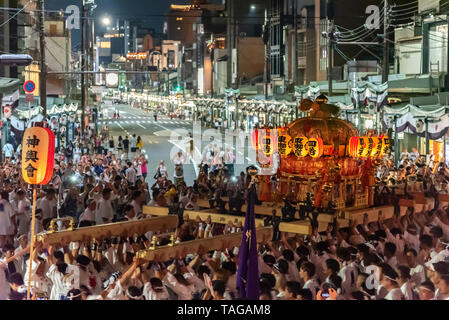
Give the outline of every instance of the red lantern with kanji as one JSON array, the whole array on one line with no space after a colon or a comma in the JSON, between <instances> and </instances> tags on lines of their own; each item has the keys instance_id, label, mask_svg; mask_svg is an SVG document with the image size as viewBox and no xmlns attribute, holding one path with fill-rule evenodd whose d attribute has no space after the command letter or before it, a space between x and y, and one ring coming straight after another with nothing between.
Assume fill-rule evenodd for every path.
<instances>
[{"instance_id":1,"label":"red lantern with kanji","mask_svg":"<svg viewBox=\"0 0 449 320\"><path fill-rule=\"evenodd\" d=\"M388 136L380 136L381 142L382 140L381 156L385 156L388 152L390 147L390 140Z\"/></svg>"},{"instance_id":2,"label":"red lantern with kanji","mask_svg":"<svg viewBox=\"0 0 449 320\"><path fill-rule=\"evenodd\" d=\"M287 134L280 134L278 137L278 147L277 147L279 155L282 157L286 157L292 150L292 137Z\"/></svg>"},{"instance_id":3,"label":"red lantern with kanji","mask_svg":"<svg viewBox=\"0 0 449 320\"><path fill-rule=\"evenodd\" d=\"M364 152L367 145L367 141L368 137L358 137L354 136L350 138L349 143L349 155L352 157L363 157Z\"/></svg>"},{"instance_id":4,"label":"red lantern with kanji","mask_svg":"<svg viewBox=\"0 0 449 320\"><path fill-rule=\"evenodd\" d=\"M23 137L22 150L22 176L26 183L44 185L48 183L52 176L54 167L55 135L49 128L37 127L31 127L26 130Z\"/></svg>"},{"instance_id":5,"label":"red lantern with kanji","mask_svg":"<svg viewBox=\"0 0 449 320\"><path fill-rule=\"evenodd\" d=\"M317 158L322 156L323 155L324 147L322 138L318 138L311 138L308 140L308 144L309 154L312 158Z\"/></svg>"},{"instance_id":6,"label":"red lantern with kanji","mask_svg":"<svg viewBox=\"0 0 449 320\"><path fill-rule=\"evenodd\" d=\"M261 132L264 135L262 136L259 135L258 149L260 149L266 156L270 156L277 151L277 131L273 129L262 129Z\"/></svg>"},{"instance_id":7,"label":"red lantern with kanji","mask_svg":"<svg viewBox=\"0 0 449 320\"><path fill-rule=\"evenodd\" d=\"M372 137L361 137L363 138L365 142L364 144L365 146L362 155L364 157L370 157L372 152L373 151L375 142L374 141Z\"/></svg>"}]
</instances>

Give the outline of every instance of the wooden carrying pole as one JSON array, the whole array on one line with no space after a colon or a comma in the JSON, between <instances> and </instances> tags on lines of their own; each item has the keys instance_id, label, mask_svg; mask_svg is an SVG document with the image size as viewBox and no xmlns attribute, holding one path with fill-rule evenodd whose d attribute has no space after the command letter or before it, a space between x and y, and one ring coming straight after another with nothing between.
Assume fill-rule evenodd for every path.
<instances>
[{"instance_id":1,"label":"wooden carrying pole","mask_svg":"<svg viewBox=\"0 0 449 320\"><path fill-rule=\"evenodd\" d=\"M30 250L30 246L27 246L27 247L21 250L15 254L11 257L7 259L2 263L0 263L0 267L5 266L10 262L11 262L23 255L29 252Z\"/></svg>"},{"instance_id":2,"label":"wooden carrying pole","mask_svg":"<svg viewBox=\"0 0 449 320\"><path fill-rule=\"evenodd\" d=\"M35 185L33 185L33 204L32 211L31 232L31 242L30 249L29 268L28 283L27 296L27 300L30 300L31 294L31 282L32 270L32 266L34 259L35 247L34 249L35 239L35 220L36 202L37 194Z\"/></svg>"},{"instance_id":3,"label":"wooden carrying pole","mask_svg":"<svg viewBox=\"0 0 449 320\"><path fill-rule=\"evenodd\" d=\"M64 238L68 238L72 241L82 241L86 239L99 239L114 236L131 236L134 234L142 234L149 231L157 231L171 229L176 229L178 221L178 216L170 215L172 216L150 218L134 221L119 222L99 225L97 226L85 227L72 230L65 230L48 233L41 233L37 235L37 241L43 242L47 245L58 243L61 243Z\"/></svg>"},{"instance_id":4,"label":"wooden carrying pole","mask_svg":"<svg viewBox=\"0 0 449 320\"><path fill-rule=\"evenodd\" d=\"M180 254L185 254L198 253L200 246L204 247L207 250L224 250L225 248L229 249L235 247L239 247L241 244L243 232L209 238L182 242L178 244L163 246L157 248L153 250L149 249L139 251L136 255L137 258L149 261L154 261L155 259L162 260L175 257ZM256 233L257 241L260 243L270 240L272 229L271 227L262 227L256 229Z\"/></svg>"}]
</instances>

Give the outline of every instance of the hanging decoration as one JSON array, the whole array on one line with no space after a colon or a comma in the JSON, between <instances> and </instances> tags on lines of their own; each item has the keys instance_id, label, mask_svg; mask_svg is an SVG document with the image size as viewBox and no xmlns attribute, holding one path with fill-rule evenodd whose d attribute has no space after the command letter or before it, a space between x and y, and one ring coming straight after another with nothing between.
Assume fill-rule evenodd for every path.
<instances>
[{"instance_id":1,"label":"hanging decoration","mask_svg":"<svg viewBox=\"0 0 449 320\"><path fill-rule=\"evenodd\" d=\"M382 141L380 137L372 137L374 145L371 153L371 157L376 158L380 156L381 155L382 147Z\"/></svg>"},{"instance_id":2,"label":"hanging decoration","mask_svg":"<svg viewBox=\"0 0 449 320\"><path fill-rule=\"evenodd\" d=\"M23 146L22 153L22 175L26 183L37 185L35 184L44 185L48 183L52 177L54 164L55 140L54 133L49 128L35 127L31 127L26 130L24 134L22 146Z\"/></svg>"},{"instance_id":3,"label":"hanging decoration","mask_svg":"<svg viewBox=\"0 0 449 320\"><path fill-rule=\"evenodd\" d=\"M282 133L282 134L278 136L278 147L277 147L279 155L283 157L287 156L292 150L292 140L291 136L285 133Z\"/></svg>"},{"instance_id":4,"label":"hanging decoration","mask_svg":"<svg viewBox=\"0 0 449 320\"><path fill-rule=\"evenodd\" d=\"M262 152L267 156L271 156L276 150L276 135L274 134L275 130L271 130L267 129L269 130L262 130L262 132L265 131L265 135L263 136L259 136L260 141L258 143L258 149Z\"/></svg>"},{"instance_id":5,"label":"hanging decoration","mask_svg":"<svg viewBox=\"0 0 449 320\"><path fill-rule=\"evenodd\" d=\"M309 152L308 145L308 141L309 141L307 137L297 137L293 139L293 148L294 154L298 157L306 157Z\"/></svg>"},{"instance_id":6,"label":"hanging decoration","mask_svg":"<svg viewBox=\"0 0 449 320\"><path fill-rule=\"evenodd\" d=\"M255 129L252 133L251 138L251 142L253 149L257 151L258 149L259 133L258 129Z\"/></svg>"},{"instance_id":7,"label":"hanging decoration","mask_svg":"<svg viewBox=\"0 0 449 320\"><path fill-rule=\"evenodd\" d=\"M323 140L320 138L312 138L308 140L308 151L309 155L313 158L317 158L322 156L324 151Z\"/></svg>"},{"instance_id":8,"label":"hanging decoration","mask_svg":"<svg viewBox=\"0 0 449 320\"><path fill-rule=\"evenodd\" d=\"M388 152L390 147L390 138L389 140L388 136L381 136L380 138L382 142L381 152L381 156L384 156L389 153Z\"/></svg>"},{"instance_id":9,"label":"hanging decoration","mask_svg":"<svg viewBox=\"0 0 449 320\"><path fill-rule=\"evenodd\" d=\"M365 145L362 153L362 157L370 157L373 149L374 147L374 142L372 138L373 137L363 137L364 141L365 141Z\"/></svg>"}]
</instances>

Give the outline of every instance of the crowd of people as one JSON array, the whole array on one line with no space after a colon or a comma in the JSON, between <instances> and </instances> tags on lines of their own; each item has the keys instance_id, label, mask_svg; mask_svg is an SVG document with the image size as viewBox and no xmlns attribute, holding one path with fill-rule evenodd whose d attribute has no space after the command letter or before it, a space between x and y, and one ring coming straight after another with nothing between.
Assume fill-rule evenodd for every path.
<instances>
[{"instance_id":1,"label":"crowd of people","mask_svg":"<svg viewBox=\"0 0 449 320\"><path fill-rule=\"evenodd\" d=\"M394 201L395 196L419 189L436 201L416 210L411 206L402 218L397 214L387 222L381 216L377 222L350 223L349 227L339 227L336 221L320 234L316 228L310 236L281 234L258 241L260 300L449 300L449 209L438 202L436 195L447 192L448 169L444 163L430 162L423 157L406 154L396 170L388 157L378 171L377 202ZM174 234L176 243L242 231L242 223L217 224L210 220L190 219L182 210L199 210L198 199L205 199L220 212L240 215L247 196L250 175L242 171L236 178L232 171L232 157L214 147L206 148L204 161L200 165L200 171L192 186L187 186L183 178L183 165L186 155L180 152L171 159L175 168L172 175L162 160L153 175L156 182L150 186L147 182L148 160L139 152L138 137L126 144L127 137L116 142L108 135L113 144L101 145L67 155L58 153L51 183L38 191L35 233L49 231L52 218L71 217L79 228L108 223L140 220L150 216L143 214L143 205L166 207L181 218ZM149 261L137 259L135 254L140 250L171 243L171 233L146 232L125 237L103 238L72 242L68 238L57 244L46 246L38 241L31 267L31 293L33 299L70 300L146 300L237 299L236 276L238 268L239 247L211 251L205 246L196 253ZM20 158L10 155L0 169L0 245L2 252L0 263L0 299L25 299L29 278L29 253L25 250L30 243L31 188L21 180ZM276 219L266 219L267 224L275 223ZM66 226L60 222L56 227L61 230ZM82 145L75 140L75 149ZM225 206L224 196L230 204Z\"/></svg>"}]
</instances>

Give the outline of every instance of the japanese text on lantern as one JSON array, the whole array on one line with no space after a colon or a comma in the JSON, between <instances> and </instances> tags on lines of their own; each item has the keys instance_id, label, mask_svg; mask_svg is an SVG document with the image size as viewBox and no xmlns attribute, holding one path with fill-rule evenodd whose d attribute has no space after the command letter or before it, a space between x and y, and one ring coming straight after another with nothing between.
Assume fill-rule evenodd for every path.
<instances>
[{"instance_id":1,"label":"japanese text on lantern","mask_svg":"<svg viewBox=\"0 0 449 320\"><path fill-rule=\"evenodd\" d=\"M308 139L305 137L298 137L294 138L294 144L293 142L294 148L294 152L297 157L304 157L309 153L308 146Z\"/></svg>"},{"instance_id":2,"label":"japanese text on lantern","mask_svg":"<svg viewBox=\"0 0 449 320\"><path fill-rule=\"evenodd\" d=\"M362 157L364 152L364 150L366 147L366 141L364 137L359 137L359 146L357 152L358 152L357 156L360 157Z\"/></svg>"},{"instance_id":3,"label":"japanese text on lantern","mask_svg":"<svg viewBox=\"0 0 449 320\"><path fill-rule=\"evenodd\" d=\"M271 142L271 138L268 137L263 140L263 149L265 153L265 154L270 155L271 155L272 151Z\"/></svg>"},{"instance_id":4,"label":"japanese text on lantern","mask_svg":"<svg viewBox=\"0 0 449 320\"><path fill-rule=\"evenodd\" d=\"M380 138L382 139L382 148L381 155L386 155L388 153L390 145L390 141L389 138L384 136L384 137Z\"/></svg>"},{"instance_id":5,"label":"japanese text on lantern","mask_svg":"<svg viewBox=\"0 0 449 320\"><path fill-rule=\"evenodd\" d=\"M309 153L311 157L314 157L317 153L317 149L316 151L317 146L317 142L312 140L309 140Z\"/></svg>"},{"instance_id":6,"label":"japanese text on lantern","mask_svg":"<svg viewBox=\"0 0 449 320\"><path fill-rule=\"evenodd\" d=\"M31 136L28 136L26 140L26 146L29 148L34 148L32 149L28 149L26 152L25 156L25 160L28 164L25 168L27 173L27 177L29 178L33 178L34 176L35 171L38 169L34 167L31 162L32 162L36 163L39 159L37 156L38 153L37 150L32 150L35 149L39 146L40 139L37 138L36 135Z\"/></svg>"},{"instance_id":7,"label":"japanese text on lantern","mask_svg":"<svg viewBox=\"0 0 449 320\"><path fill-rule=\"evenodd\" d=\"M291 138L291 137L287 135L282 135L278 137L278 152L281 156L285 156L289 154L291 150L290 144Z\"/></svg>"}]
</instances>

